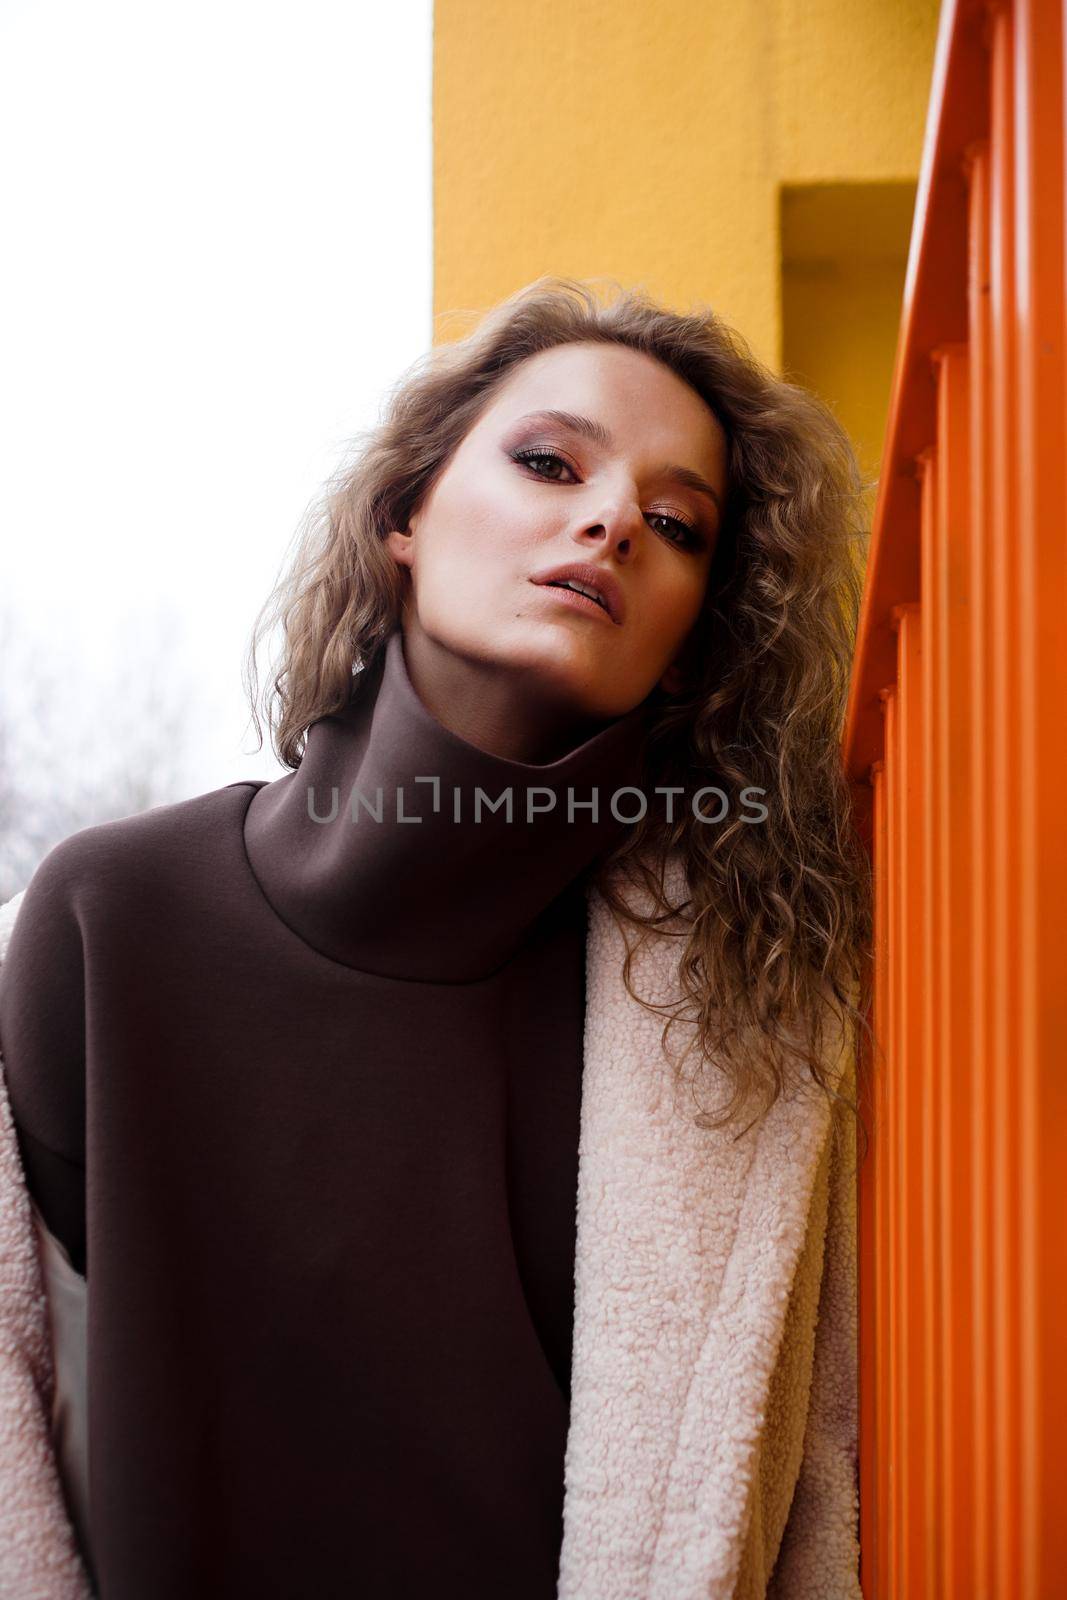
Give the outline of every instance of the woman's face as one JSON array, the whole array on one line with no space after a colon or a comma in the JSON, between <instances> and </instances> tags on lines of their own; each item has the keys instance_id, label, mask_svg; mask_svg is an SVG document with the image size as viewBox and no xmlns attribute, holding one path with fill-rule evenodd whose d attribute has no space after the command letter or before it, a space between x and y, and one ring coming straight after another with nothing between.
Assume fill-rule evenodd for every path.
<instances>
[{"instance_id":1,"label":"woman's face","mask_svg":"<svg viewBox=\"0 0 1067 1600\"><path fill-rule=\"evenodd\" d=\"M396 560L410 569L411 588L404 616L405 651L417 688L436 673L440 685L463 683L464 665L496 693L504 680L513 687L515 705L550 707L575 720L604 721L632 710L658 683L671 692L682 685L674 663L701 609L727 488L725 432L700 396L658 360L621 345L584 343L556 347L523 361L510 375L454 454L405 531L391 531L386 542ZM594 587L606 589L611 610L542 581L547 571L577 563L589 566ZM572 421L544 415L551 411L569 413Z\"/></svg>"}]
</instances>

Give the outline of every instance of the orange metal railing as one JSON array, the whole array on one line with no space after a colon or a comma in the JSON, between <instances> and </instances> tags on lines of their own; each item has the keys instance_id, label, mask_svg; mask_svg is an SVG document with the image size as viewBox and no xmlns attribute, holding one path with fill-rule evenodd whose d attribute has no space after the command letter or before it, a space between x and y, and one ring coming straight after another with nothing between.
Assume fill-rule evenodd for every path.
<instances>
[{"instance_id":1,"label":"orange metal railing","mask_svg":"<svg viewBox=\"0 0 1067 1600\"><path fill-rule=\"evenodd\" d=\"M875 865L875 1049L864 1063L863 1109L873 1139L859 1179L861 1573L867 1599L1037 1600L1067 1594L1067 1471L1057 1459L1067 1435L1067 539L1067 281L1064 269L1064 0L953 0L943 8L844 747Z\"/></svg>"}]
</instances>

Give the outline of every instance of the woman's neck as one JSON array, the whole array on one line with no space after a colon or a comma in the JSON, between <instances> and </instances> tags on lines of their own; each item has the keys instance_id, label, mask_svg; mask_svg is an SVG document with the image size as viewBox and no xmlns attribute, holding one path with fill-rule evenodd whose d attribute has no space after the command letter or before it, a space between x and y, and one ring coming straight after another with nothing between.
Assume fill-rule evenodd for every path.
<instances>
[{"instance_id":1,"label":"woman's neck","mask_svg":"<svg viewBox=\"0 0 1067 1600\"><path fill-rule=\"evenodd\" d=\"M553 695L545 679L491 662L459 657L430 637L416 623L404 629L400 641L407 677L427 710L458 737L482 751L510 761L537 765L555 762L608 726L611 719L596 719L581 713L572 704Z\"/></svg>"},{"instance_id":2,"label":"woman's neck","mask_svg":"<svg viewBox=\"0 0 1067 1600\"><path fill-rule=\"evenodd\" d=\"M253 872L279 917L309 945L335 961L379 976L447 983L474 981L495 971L513 954L536 919L627 831L636 808L633 794L620 797L617 816L612 804L617 789L641 785L648 701L547 764L531 764L483 750L448 728L422 702L408 677L399 631L356 681L346 710L313 723L300 769L257 790L244 821L246 849Z\"/></svg>"}]
</instances>

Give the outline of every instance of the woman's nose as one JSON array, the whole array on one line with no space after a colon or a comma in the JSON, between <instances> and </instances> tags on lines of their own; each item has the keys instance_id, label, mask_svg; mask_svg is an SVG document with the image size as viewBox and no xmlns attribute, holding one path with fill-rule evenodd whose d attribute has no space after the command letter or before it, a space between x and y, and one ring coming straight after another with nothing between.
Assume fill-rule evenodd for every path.
<instances>
[{"instance_id":1,"label":"woman's nose","mask_svg":"<svg viewBox=\"0 0 1067 1600\"><path fill-rule=\"evenodd\" d=\"M586 520L581 529L582 542L591 542L621 557L629 556L636 547L638 532L646 525L639 507L623 502L617 502L607 507L601 506L596 520Z\"/></svg>"}]
</instances>

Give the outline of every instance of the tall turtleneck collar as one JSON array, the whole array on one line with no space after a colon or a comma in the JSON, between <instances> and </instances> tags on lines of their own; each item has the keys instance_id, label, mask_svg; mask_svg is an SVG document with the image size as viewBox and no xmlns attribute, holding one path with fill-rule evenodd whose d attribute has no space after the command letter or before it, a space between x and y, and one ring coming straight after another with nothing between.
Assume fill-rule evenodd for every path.
<instances>
[{"instance_id":1,"label":"tall turtleneck collar","mask_svg":"<svg viewBox=\"0 0 1067 1600\"><path fill-rule=\"evenodd\" d=\"M509 959L534 921L563 890L616 843L642 809L638 794L617 791L641 786L649 699L552 763L531 765L485 752L447 729L421 701L409 678L399 629L354 684L348 707L311 725L300 768L256 791L246 815L244 834L251 869L278 916L312 947L331 959L365 972L400 979L454 983L488 977Z\"/></svg>"}]
</instances>

